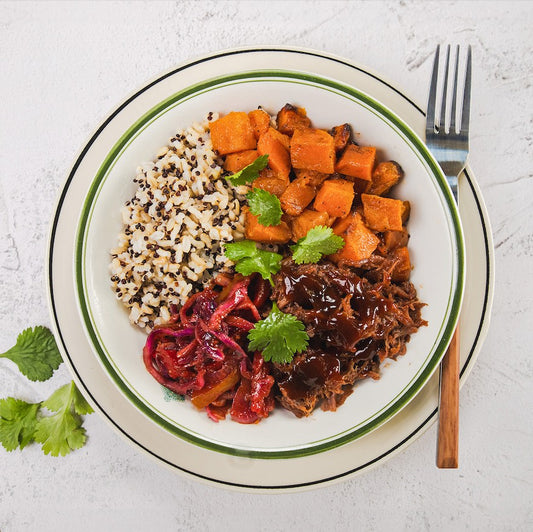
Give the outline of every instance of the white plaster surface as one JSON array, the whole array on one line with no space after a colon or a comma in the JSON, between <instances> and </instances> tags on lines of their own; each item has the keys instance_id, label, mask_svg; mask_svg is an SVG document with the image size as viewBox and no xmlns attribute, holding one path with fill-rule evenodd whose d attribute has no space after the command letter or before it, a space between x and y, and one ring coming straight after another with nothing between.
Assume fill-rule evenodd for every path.
<instances>
[{"instance_id":1,"label":"white plaster surface","mask_svg":"<svg viewBox=\"0 0 533 532\"><path fill-rule=\"evenodd\" d=\"M496 251L497 280L491 330L475 367L461 394L461 446L459 470L442 471L435 468L435 425L404 452L379 467L350 481L304 493L269 495L235 493L184 479L154 462L119 437L97 414L87 417L88 444L65 458L44 457L37 444L11 454L0 448L0 532L125 530L235 531L248 530L443 530L523 531L533 529L532 426L533 231L532 125L533 121L533 4L529 2L418 2L272 1L232 2L6 2L0 3L0 353L11 347L23 327L49 323L44 274L46 239L54 202L76 153L94 128L125 95L161 71L197 55L237 45L282 44L309 47L341 55L377 71L396 83L424 106L433 52L438 42L471 43L475 49L470 163L482 187L492 221ZM29 383L8 360L0 360L0 397L13 396L38 401L71 378L64 364L47 383Z\"/></svg>"}]
</instances>

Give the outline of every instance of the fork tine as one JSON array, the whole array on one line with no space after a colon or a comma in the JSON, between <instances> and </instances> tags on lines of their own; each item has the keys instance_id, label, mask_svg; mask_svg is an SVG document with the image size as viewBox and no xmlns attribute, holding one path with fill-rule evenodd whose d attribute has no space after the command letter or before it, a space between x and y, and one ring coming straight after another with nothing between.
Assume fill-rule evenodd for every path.
<instances>
[{"instance_id":1,"label":"fork tine","mask_svg":"<svg viewBox=\"0 0 533 532\"><path fill-rule=\"evenodd\" d=\"M437 92L438 70L439 65L440 45L438 45L436 50L435 55L428 99L427 111L426 126L426 131L430 130L435 133L435 113L437 96Z\"/></svg>"},{"instance_id":2,"label":"fork tine","mask_svg":"<svg viewBox=\"0 0 533 532\"><path fill-rule=\"evenodd\" d=\"M444 82L441 103L441 107L439 125L439 132L446 133L445 126L446 108L446 104L448 88L449 61L450 53L450 45L448 45L447 48L445 65L444 70Z\"/></svg>"},{"instance_id":3,"label":"fork tine","mask_svg":"<svg viewBox=\"0 0 533 532\"><path fill-rule=\"evenodd\" d=\"M472 50L470 44L468 48L464 90L462 111L461 116L461 128L460 133L467 136L469 131L470 111L471 80L472 62Z\"/></svg>"},{"instance_id":4,"label":"fork tine","mask_svg":"<svg viewBox=\"0 0 533 532\"><path fill-rule=\"evenodd\" d=\"M456 133L456 113L457 93L458 77L459 55L460 48L457 44L456 50L454 80L452 92L452 103L451 112L450 129L450 133Z\"/></svg>"}]
</instances>

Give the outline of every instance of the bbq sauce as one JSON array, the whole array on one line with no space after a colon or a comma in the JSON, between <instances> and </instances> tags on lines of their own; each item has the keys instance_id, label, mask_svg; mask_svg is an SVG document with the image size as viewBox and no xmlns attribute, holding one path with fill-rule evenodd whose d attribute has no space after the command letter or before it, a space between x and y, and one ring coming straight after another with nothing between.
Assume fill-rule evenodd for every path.
<instances>
[{"instance_id":1,"label":"bbq sauce","mask_svg":"<svg viewBox=\"0 0 533 532\"><path fill-rule=\"evenodd\" d=\"M383 337L384 332L380 325L391 309L392 302L375 294L372 290L365 289L365 282L355 274L331 267L327 271L327 277L317 275L312 268L305 270L288 261L282 267L281 272L285 294L290 303L296 303L304 312L303 320L306 325L311 326L317 335L323 339L326 344L331 344L345 350L352 351L356 350L356 344L362 339L371 336Z\"/></svg>"},{"instance_id":2,"label":"bbq sauce","mask_svg":"<svg viewBox=\"0 0 533 532\"><path fill-rule=\"evenodd\" d=\"M360 363L370 360L377 355L384 332L382 323L393 303L366 288L365 281L353 273L332 267L327 268L327 276L319 270L320 266L304 268L299 267L291 261L283 264L281 270L285 298L302 309L300 318L313 333L310 348L303 357L296 359L289 371L278 378L278 385L292 400L304 400L313 396L317 390L337 382L342 385L342 376L349 361Z\"/></svg>"}]
</instances>

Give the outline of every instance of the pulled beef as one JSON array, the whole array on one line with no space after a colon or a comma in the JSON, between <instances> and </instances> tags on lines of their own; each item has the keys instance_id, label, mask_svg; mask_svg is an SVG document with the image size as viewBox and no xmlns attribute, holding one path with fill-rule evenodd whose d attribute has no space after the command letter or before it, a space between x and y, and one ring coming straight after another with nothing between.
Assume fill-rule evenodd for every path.
<instances>
[{"instance_id":1,"label":"pulled beef","mask_svg":"<svg viewBox=\"0 0 533 532\"><path fill-rule=\"evenodd\" d=\"M272 297L283 312L291 313L304 323L310 339L308 350L294 357L290 364L274 364L273 373L278 386L277 400L298 417L307 416L319 405L325 410L335 410L350 394L356 381L365 378L379 378L379 365L386 358L394 358L404 354L411 334L426 323L420 316L421 303L417 299L416 290L410 282L391 283L390 272L395 264L386 259L363 263L356 268L336 266L328 262L297 265L288 257L276 276Z\"/></svg>"}]
</instances>

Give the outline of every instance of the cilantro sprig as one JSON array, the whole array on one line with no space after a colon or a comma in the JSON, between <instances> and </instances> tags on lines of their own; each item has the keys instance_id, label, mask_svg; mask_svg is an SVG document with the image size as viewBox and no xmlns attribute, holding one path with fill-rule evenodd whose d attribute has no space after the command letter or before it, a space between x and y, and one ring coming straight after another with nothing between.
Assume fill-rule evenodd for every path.
<instances>
[{"instance_id":1,"label":"cilantro sprig","mask_svg":"<svg viewBox=\"0 0 533 532\"><path fill-rule=\"evenodd\" d=\"M303 323L297 319L294 315L281 312L274 302L272 309L269 315L264 319L256 323L254 328L249 331L248 336L250 350L254 350L261 351L265 361L270 361L278 363L288 363L292 360L295 353L304 351L307 349L309 337L305 331L305 327Z\"/></svg>"},{"instance_id":2,"label":"cilantro sprig","mask_svg":"<svg viewBox=\"0 0 533 532\"><path fill-rule=\"evenodd\" d=\"M272 274L276 273L280 270L282 257L281 255L276 253L258 249L255 242L248 240L244 240L238 242L225 244L224 254L227 258L236 263L235 266L236 271L246 276L255 273L261 274L262 278L269 281L273 286Z\"/></svg>"},{"instance_id":3,"label":"cilantro sprig","mask_svg":"<svg viewBox=\"0 0 533 532\"><path fill-rule=\"evenodd\" d=\"M58 368L62 361L58 348L52 333L48 328L42 326L38 326L33 328L28 328L18 335L16 345L4 353L0 354L0 358L7 358L16 363L20 371L29 379L33 381L44 381L48 379L52 376L54 370Z\"/></svg>"},{"instance_id":4,"label":"cilantro sprig","mask_svg":"<svg viewBox=\"0 0 533 532\"><path fill-rule=\"evenodd\" d=\"M64 456L74 450L84 446L86 439L86 435L81 415L91 414L93 410L83 397L72 381L57 390L47 399L40 403L30 403L11 397L0 399L0 442L8 452L18 448L22 449L33 441L41 443L43 452L55 456ZM43 415L43 407L54 413L48 416Z\"/></svg>"},{"instance_id":5,"label":"cilantro sprig","mask_svg":"<svg viewBox=\"0 0 533 532\"><path fill-rule=\"evenodd\" d=\"M297 243L291 247L294 262L298 264L307 263L315 263L319 261L323 255L328 255L334 253L343 247L345 243L343 238L334 234L331 228L323 226L316 226L309 230L304 238L299 239Z\"/></svg>"},{"instance_id":6,"label":"cilantro sprig","mask_svg":"<svg viewBox=\"0 0 533 532\"><path fill-rule=\"evenodd\" d=\"M273 194L265 190L259 188L255 188L246 195L250 210L254 215L258 216L259 223L264 226L276 226L280 224L282 215L283 214L279 198Z\"/></svg>"},{"instance_id":7,"label":"cilantro sprig","mask_svg":"<svg viewBox=\"0 0 533 532\"><path fill-rule=\"evenodd\" d=\"M268 162L268 154L266 154L256 158L253 162L245 167L239 171L231 175L227 178L234 186L245 185L251 183L259 176L259 172L267 166Z\"/></svg>"},{"instance_id":8,"label":"cilantro sprig","mask_svg":"<svg viewBox=\"0 0 533 532\"><path fill-rule=\"evenodd\" d=\"M55 456L64 455L83 446L86 440L86 435L81 416L92 413L92 409L75 386L73 381L56 390L46 401L31 403L12 397L0 399L0 444L8 451L24 448L33 441L41 443L43 452ZM61 356L52 333L47 327L39 326L25 329L18 337L15 345L0 356L16 363L22 373L29 379L35 381L43 381L49 379L62 362ZM53 414L44 415L44 408Z\"/></svg>"}]
</instances>

